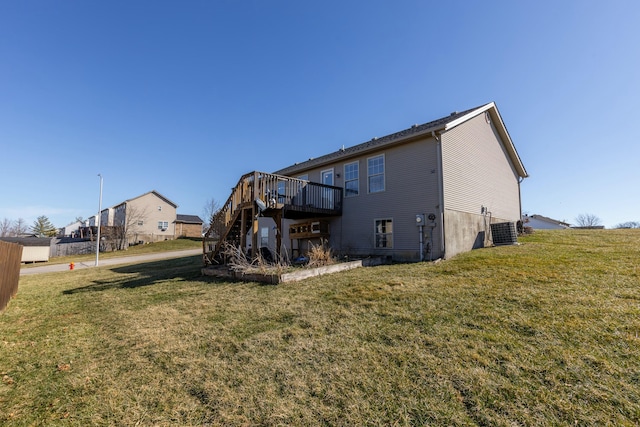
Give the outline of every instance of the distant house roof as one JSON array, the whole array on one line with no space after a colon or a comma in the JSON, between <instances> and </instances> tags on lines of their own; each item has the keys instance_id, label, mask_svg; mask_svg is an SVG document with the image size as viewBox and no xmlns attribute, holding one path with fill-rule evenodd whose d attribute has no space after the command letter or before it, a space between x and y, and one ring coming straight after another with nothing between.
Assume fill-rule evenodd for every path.
<instances>
[{"instance_id":1,"label":"distant house roof","mask_svg":"<svg viewBox=\"0 0 640 427\"><path fill-rule=\"evenodd\" d=\"M136 197L134 197L130 199L125 200L125 201L114 206L113 208L119 206L136 199L140 198L149 194L153 194L165 201L167 203L177 208L179 206L158 192L154 190L150 191Z\"/></svg>"},{"instance_id":2,"label":"distant house roof","mask_svg":"<svg viewBox=\"0 0 640 427\"><path fill-rule=\"evenodd\" d=\"M43 247L41 246L50 247L52 238L25 237L0 237L0 240L7 242L19 244L23 246L38 246Z\"/></svg>"},{"instance_id":3,"label":"distant house roof","mask_svg":"<svg viewBox=\"0 0 640 427\"><path fill-rule=\"evenodd\" d=\"M526 219L529 218L536 219L536 220L566 228L570 228L570 224L562 221L556 220L551 218L536 214L532 215L525 215L523 218L526 223Z\"/></svg>"},{"instance_id":4,"label":"distant house roof","mask_svg":"<svg viewBox=\"0 0 640 427\"><path fill-rule=\"evenodd\" d=\"M199 216L195 215L191 215L177 214L176 221L175 220L176 223L197 224L203 224L203 221Z\"/></svg>"},{"instance_id":5,"label":"distant house roof","mask_svg":"<svg viewBox=\"0 0 640 427\"><path fill-rule=\"evenodd\" d=\"M556 220L551 218L536 214L530 216L532 217L541 220L548 221L546 222L551 222L555 223L559 225L570 226L570 224L562 221Z\"/></svg>"},{"instance_id":6,"label":"distant house roof","mask_svg":"<svg viewBox=\"0 0 640 427\"><path fill-rule=\"evenodd\" d=\"M335 152L316 158L312 158L304 162L298 163L274 172L276 174L289 175L341 159L345 159L387 146L393 145L435 133L449 130L484 112L488 112L499 134L505 142L507 151L519 175L524 178L528 176L505 126L494 102L492 102L484 105L460 112L455 112L445 117L420 125L415 125L410 128L379 138L374 138L369 141L350 147L341 149Z\"/></svg>"}]
</instances>

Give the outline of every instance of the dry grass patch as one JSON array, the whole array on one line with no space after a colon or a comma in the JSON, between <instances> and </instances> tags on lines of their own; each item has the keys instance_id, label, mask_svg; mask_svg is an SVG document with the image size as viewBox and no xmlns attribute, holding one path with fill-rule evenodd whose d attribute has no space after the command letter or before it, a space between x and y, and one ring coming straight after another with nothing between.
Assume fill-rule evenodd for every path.
<instances>
[{"instance_id":1,"label":"dry grass patch","mask_svg":"<svg viewBox=\"0 0 640 427\"><path fill-rule=\"evenodd\" d=\"M448 425L636 425L640 420L640 292L639 286L640 233L633 231L571 231L536 233L522 240L523 245L477 250L438 264L419 263L359 269L291 284L264 286L254 283L229 283L199 276L199 257L112 268L91 269L21 278L19 293L0 318L0 423L11 425Z\"/></svg>"}]
</instances>

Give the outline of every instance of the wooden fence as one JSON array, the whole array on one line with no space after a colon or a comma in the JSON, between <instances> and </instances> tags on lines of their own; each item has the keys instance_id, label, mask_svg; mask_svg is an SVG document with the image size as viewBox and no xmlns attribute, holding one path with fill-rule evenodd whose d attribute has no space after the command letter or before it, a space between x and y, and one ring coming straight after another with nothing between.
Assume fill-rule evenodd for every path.
<instances>
[{"instance_id":1,"label":"wooden fence","mask_svg":"<svg viewBox=\"0 0 640 427\"><path fill-rule=\"evenodd\" d=\"M0 241L0 313L5 309L10 299L15 296L18 290L18 285L20 274L22 251L22 245Z\"/></svg>"},{"instance_id":2,"label":"wooden fence","mask_svg":"<svg viewBox=\"0 0 640 427\"><path fill-rule=\"evenodd\" d=\"M96 242L92 240L84 239L83 240L77 239L70 240L65 238L64 240L57 239L53 239L51 244L50 255L52 258L56 257L81 255L88 254L95 254ZM105 250L104 249L101 244L101 251Z\"/></svg>"}]
</instances>

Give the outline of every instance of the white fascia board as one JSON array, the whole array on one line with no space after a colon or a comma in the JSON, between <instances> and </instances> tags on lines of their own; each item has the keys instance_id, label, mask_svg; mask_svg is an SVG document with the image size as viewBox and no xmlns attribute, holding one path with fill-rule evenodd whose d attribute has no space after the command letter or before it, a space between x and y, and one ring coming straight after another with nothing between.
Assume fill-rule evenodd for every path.
<instances>
[{"instance_id":1,"label":"white fascia board","mask_svg":"<svg viewBox=\"0 0 640 427\"><path fill-rule=\"evenodd\" d=\"M445 132L446 131L455 127L462 123L463 123L472 118L492 108L495 108L495 102L490 103L485 105L473 111L472 111L465 115L458 118L457 119L447 123L444 128Z\"/></svg>"}]
</instances>

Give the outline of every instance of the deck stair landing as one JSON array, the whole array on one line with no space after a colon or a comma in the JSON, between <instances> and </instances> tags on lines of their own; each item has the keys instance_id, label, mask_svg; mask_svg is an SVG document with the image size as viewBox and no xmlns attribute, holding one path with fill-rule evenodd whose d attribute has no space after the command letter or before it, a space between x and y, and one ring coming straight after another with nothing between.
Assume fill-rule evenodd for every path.
<instances>
[{"instance_id":1,"label":"deck stair landing","mask_svg":"<svg viewBox=\"0 0 640 427\"><path fill-rule=\"evenodd\" d=\"M272 217L278 228L277 248L281 247L282 219L302 219L338 216L342 214L342 188L274 174L255 171L242 175L223 207L215 214L210 227L204 235L203 246L204 264L215 264L225 262L220 253L225 241L246 251L251 247L251 257L256 255L258 236L258 216ZM253 230L251 242L247 242L247 232Z\"/></svg>"}]
</instances>

